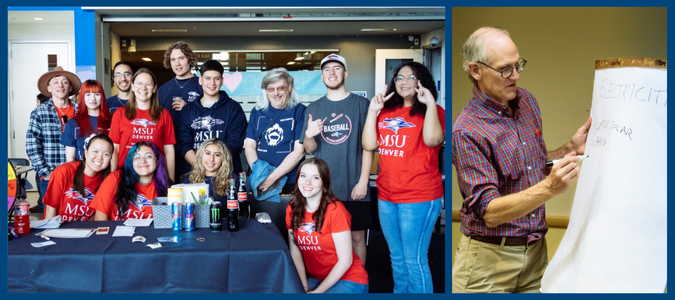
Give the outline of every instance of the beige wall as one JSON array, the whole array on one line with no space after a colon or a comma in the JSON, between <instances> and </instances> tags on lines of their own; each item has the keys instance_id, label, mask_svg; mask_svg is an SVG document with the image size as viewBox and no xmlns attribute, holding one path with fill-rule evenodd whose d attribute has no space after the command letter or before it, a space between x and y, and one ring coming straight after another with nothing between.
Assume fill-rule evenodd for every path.
<instances>
[{"instance_id":1,"label":"beige wall","mask_svg":"<svg viewBox=\"0 0 675 300\"><path fill-rule=\"evenodd\" d=\"M666 8L452 8L452 115L453 121L471 97L472 85L462 67L461 46L471 33L479 27L488 25L506 28L519 49L520 56L529 61L517 85L527 89L538 99L543 119L544 135L548 148L552 150L567 142L576 129L587 119L590 113L595 60L622 57L636 57L667 58ZM575 185L565 193L547 202L546 207L548 216L569 216L573 202ZM552 228L547 235L550 260L564 234L564 228ZM452 198L452 210L461 209L462 198L457 185L456 173L453 167ZM460 233L458 223L453 222L453 259Z\"/></svg>"}]
</instances>

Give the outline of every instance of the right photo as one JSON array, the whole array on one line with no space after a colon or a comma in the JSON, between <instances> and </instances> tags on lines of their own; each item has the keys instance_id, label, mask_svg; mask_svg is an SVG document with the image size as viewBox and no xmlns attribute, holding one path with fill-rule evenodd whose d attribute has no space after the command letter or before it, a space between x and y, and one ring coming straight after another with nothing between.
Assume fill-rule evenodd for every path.
<instances>
[{"instance_id":1,"label":"right photo","mask_svg":"<svg viewBox=\"0 0 675 300\"><path fill-rule=\"evenodd\" d=\"M452 9L452 113L452 293L667 293L667 9L663 7L456 7Z\"/></svg>"}]
</instances>

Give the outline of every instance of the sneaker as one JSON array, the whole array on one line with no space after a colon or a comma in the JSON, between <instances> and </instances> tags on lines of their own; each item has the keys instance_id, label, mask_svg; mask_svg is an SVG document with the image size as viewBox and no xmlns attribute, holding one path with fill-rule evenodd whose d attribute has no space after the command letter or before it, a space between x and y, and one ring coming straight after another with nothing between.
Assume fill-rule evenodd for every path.
<instances>
[{"instance_id":1,"label":"sneaker","mask_svg":"<svg viewBox=\"0 0 675 300\"><path fill-rule=\"evenodd\" d=\"M32 207L29 209L30 214L31 213L44 213L44 208L39 206L40 205L37 205Z\"/></svg>"}]
</instances>

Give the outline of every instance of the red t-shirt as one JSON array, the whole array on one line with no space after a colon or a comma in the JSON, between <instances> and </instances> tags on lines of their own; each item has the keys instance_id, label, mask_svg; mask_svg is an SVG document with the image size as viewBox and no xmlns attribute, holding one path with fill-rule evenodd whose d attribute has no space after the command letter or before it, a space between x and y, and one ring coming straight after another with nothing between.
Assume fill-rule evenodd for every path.
<instances>
[{"instance_id":1,"label":"red t-shirt","mask_svg":"<svg viewBox=\"0 0 675 300\"><path fill-rule=\"evenodd\" d=\"M55 168L51 175L49 182L48 187L43 199L44 203L56 209L57 214L61 216L64 222L77 221L86 221L94 214L95 210L90 206L95 195L103 179L101 172L92 177L83 174L84 178L84 189L85 195L81 195L77 190L72 187L77 167L80 165L80 161L65 163Z\"/></svg>"},{"instance_id":2,"label":"red t-shirt","mask_svg":"<svg viewBox=\"0 0 675 300\"><path fill-rule=\"evenodd\" d=\"M153 218L152 201L157 195L154 179L151 183L146 185L136 184L135 188L138 193L136 200L129 203L129 207L122 218L118 215L118 209L115 201L118 185L122 175L120 169L110 174L103 182L100 187L98 192L91 203L90 207L107 215L109 220L144 219Z\"/></svg>"},{"instance_id":3,"label":"red t-shirt","mask_svg":"<svg viewBox=\"0 0 675 300\"><path fill-rule=\"evenodd\" d=\"M69 120L73 118L75 114L75 110L73 107L72 102L71 104L69 100L68 102L68 107L64 109L56 107L55 105L55 108L57 112L61 126L61 132L64 132L67 121L63 123L63 116L65 115L68 119Z\"/></svg>"},{"instance_id":4,"label":"red t-shirt","mask_svg":"<svg viewBox=\"0 0 675 300\"><path fill-rule=\"evenodd\" d=\"M437 199L443 196L443 189L442 176L439 170L439 162L438 157L441 145L431 148L424 144L423 135L424 116L419 114L410 117L411 107L401 107L394 109L382 109L377 118L377 132L379 144L379 171L377 179L378 198L384 200L395 203L418 203ZM445 110L437 105L438 117L445 135Z\"/></svg>"},{"instance_id":5,"label":"red t-shirt","mask_svg":"<svg viewBox=\"0 0 675 300\"><path fill-rule=\"evenodd\" d=\"M304 223L298 228L293 229L293 234L295 242L301 253L308 272L313 278L323 281L337 263L338 259L333 239L331 234L350 230L351 216L340 201L336 201L332 204L328 204L320 234L317 232L314 222L312 218L314 213L305 212L305 216ZM362 284L368 284L368 276L357 254L352 250L353 259L352 264L340 280L345 280ZM286 209L286 226L289 230L291 226L292 212L291 205L289 204Z\"/></svg>"},{"instance_id":6,"label":"red t-shirt","mask_svg":"<svg viewBox=\"0 0 675 300\"><path fill-rule=\"evenodd\" d=\"M164 145L172 145L176 144L173 122L170 113L164 108L157 122L153 122L149 114L149 110L136 109L136 116L134 120L127 119L125 115L126 107L121 107L115 111L111 122L111 126L109 136L114 143L119 145L118 167L122 167L130 148L138 141L149 141L154 143L164 155Z\"/></svg>"}]
</instances>

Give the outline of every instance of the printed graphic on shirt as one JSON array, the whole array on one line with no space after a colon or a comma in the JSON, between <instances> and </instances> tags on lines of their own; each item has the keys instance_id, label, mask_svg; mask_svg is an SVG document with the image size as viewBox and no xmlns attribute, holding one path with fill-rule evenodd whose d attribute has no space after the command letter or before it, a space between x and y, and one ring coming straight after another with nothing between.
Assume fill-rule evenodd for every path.
<instances>
[{"instance_id":1,"label":"printed graphic on shirt","mask_svg":"<svg viewBox=\"0 0 675 300\"><path fill-rule=\"evenodd\" d=\"M146 127L150 125L155 125L157 124L149 120L145 119L134 119L131 123L132 125L136 125Z\"/></svg>"},{"instance_id":2,"label":"printed graphic on shirt","mask_svg":"<svg viewBox=\"0 0 675 300\"><path fill-rule=\"evenodd\" d=\"M138 194L135 201L134 200L133 205L137 207L140 211L141 210L146 206L150 206L152 205L152 201L148 199L142 194Z\"/></svg>"},{"instance_id":3,"label":"printed graphic on shirt","mask_svg":"<svg viewBox=\"0 0 675 300\"><path fill-rule=\"evenodd\" d=\"M381 129L389 129L393 131L397 134L398 134L398 130L402 128L411 128L416 126L412 123L408 122L406 122L404 118L400 117L397 117L392 119L390 118L385 118L384 121L379 123L378 126Z\"/></svg>"},{"instance_id":4,"label":"printed graphic on shirt","mask_svg":"<svg viewBox=\"0 0 675 300\"><path fill-rule=\"evenodd\" d=\"M133 128L133 132L132 139L141 140L153 140L154 138L155 126L158 124L146 119L135 119L129 124L136 125ZM127 148L131 149L131 145L127 145ZM153 127L147 127L151 125Z\"/></svg>"},{"instance_id":5,"label":"printed graphic on shirt","mask_svg":"<svg viewBox=\"0 0 675 300\"><path fill-rule=\"evenodd\" d=\"M405 148L409 135L398 134L398 131L404 128L413 128L417 126L411 122L407 122L403 117L398 117L394 118L386 118L381 122L378 123L378 129L388 129L394 132L394 134L384 134L380 133L379 140L380 143L378 152L382 156L387 156L404 157L405 152Z\"/></svg>"},{"instance_id":6,"label":"printed graphic on shirt","mask_svg":"<svg viewBox=\"0 0 675 300\"><path fill-rule=\"evenodd\" d=\"M220 130L211 131L212 128L218 125L225 124L224 120L213 118L209 115L207 115L202 117L198 117L192 121L191 128L195 130L195 134L193 144L193 149L198 149L203 142L209 139L214 138L220 138L221 134L222 136L224 131Z\"/></svg>"},{"instance_id":7,"label":"printed graphic on shirt","mask_svg":"<svg viewBox=\"0 0 675 300\"><path fill-rule=\"evenodd\" d=\"M315 224L312 222L308 223L303 223L299 226L298 231L299 233L302 232L307 233L307 235L303 234L299 234L296 237L296 243L300 250L322 250L321 246L319 246L319 235L311 235L315 232L316 228Z\"/></svg>"},{"instance_id":8,"label":"printed graphic on shirt","mask_svg":"<svg viewBox=\"0 0 675 300\"><path fill-rule=\"evenodd\" d=\"M74 203L71 203L71 201L65 201L66 205L63 218L64 217L63 221L65 222L78 221L76 220L84 221L89 219L94 212L94 209L89 208L88 203L92 201L94 197L89 188L84 188L85 196L83 196L75 189L72 188L64 193L66 197L72 199Z\"/></svg>"},{"instance_id":9,"label":"printed graphic on shirt","mask_svg":"<svg viewBox=\"0 0 675 300\"><path fill-rule=\"evenodd\" d=\"M329 120L324 121L323 130L321 134L323 138L327 143L335 145L340 144L347 140L351 133L352 125L350 118L346 115L342 114L337 115L336 113L332 113Z\"/></svg>"},{"instance_id":10,"label":"printed graphic on shirt","mask_svg":"<svg viewBox=\"0 0 675 300\"><path fill-rule=\"evenodd\" d=\"M152 201L148 199L142 194L138 194L136 200L131 203L133 207L129 207L125 213L125 219L134 219L151 218L153 215L144 215L143 208L152 205Z\"/></svg>"},{"instance_id":11,"label":"printed graphic on shirt","mask_svg":"<svg viewBox=\"0 0 675 300\"><path fill-rule=\"evenodd\" d=\"M283 140L283 136L284 132L283 130L278 123L276 123L271 127L266 130L265 136L265 140L269 146L276 146Z\"/></svg>"},{"instance_id":12,"label":"printed graphic on shirt","mask_svg":"<svg viewBox=\"0 0 675 300\"><path fill-rule=\"evenodd\" d=\"M188 102L192 102L200 97L200 94L194 91L190 91L188 94Z\"/></svg>"},{"instance_id":13,"label":"printed graphic on shirt","mask_svg":"<svg viewBox=\"0 0 675 300\"><path fill-rule=\"evenodd\" d=\"M222 120L213 118L209 115L203 117L199 117L193 120L191 127L196 130L206 130L210 131L212 127L226 123Z\"/></svg>"}]
</instances>

